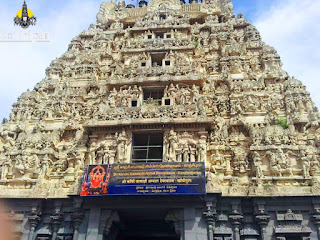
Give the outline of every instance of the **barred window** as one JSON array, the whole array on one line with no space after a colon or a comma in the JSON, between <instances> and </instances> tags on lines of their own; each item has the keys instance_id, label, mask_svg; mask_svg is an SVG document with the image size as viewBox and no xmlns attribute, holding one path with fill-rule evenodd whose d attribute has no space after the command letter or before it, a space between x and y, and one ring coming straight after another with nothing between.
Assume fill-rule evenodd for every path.
<instances>
[{"instance_id":1,"label":"barred window","mask_svg":"<svg viewBox=\"0 0 320 240\"><path fill-rule=\"evenodd\" d=\"M164 95L164 90L162 89L147 89L143 91L143 95L144 103L148 101L148 99L151 99L155 101L160 105L161 105L162 99Z\"/></svg>"},{"instance_id":2,"label":"barred window","mask_svg":"<svg viewBox=\"0 0 320 240\"><path fill-rule=\"evenodd\" d=\"M139 162L161 162L163 158L163 133L135 133L134 135L133 133L132 155L132 162L136 163Z\"/></svg>"}]
</instances>

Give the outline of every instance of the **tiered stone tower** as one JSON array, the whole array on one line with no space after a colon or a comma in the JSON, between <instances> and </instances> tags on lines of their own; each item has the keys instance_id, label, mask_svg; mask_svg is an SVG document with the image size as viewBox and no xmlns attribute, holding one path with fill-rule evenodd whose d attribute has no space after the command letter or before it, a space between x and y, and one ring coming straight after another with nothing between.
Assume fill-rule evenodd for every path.
<instances>
[{"instance_id":1,"label":"tiered stone tower","mask_svg":"<svg viewBox=\"0 0 320 240\"><path fill-rule=\"evenodd\" d=\"M0 126L0 153L1 167L0 196L4 198L58 198L65 199L78 195L84 166L88 164L102 164L161 161L166 162L205 162L207 179L207 194L216 193L222 197L315 196L320 194L319 130L320 116L303 83L282 71L280 58L275 49L262 42L259 32L240 14L235 18L230 0L205 0L201 3L184 4L177 0L151 0L148 4L142 0L139 8L123 3L103 2L97 17L97 22L72 40L66 53L52 62L46 71L46 78L35 86L34 90L23 93L14 105L9 120ZM152 144L148 142L148 154L138 148L141 134L148 136L149 140L158 136L160 140L155 143L162 151L152 150ZM237 227L237 221L244 217L232 206L231 222ZM259 223L263 227L264 209L256 208L261 218ZM223 223L223 216L217 219Z\"/></svg>"}]
</instances>

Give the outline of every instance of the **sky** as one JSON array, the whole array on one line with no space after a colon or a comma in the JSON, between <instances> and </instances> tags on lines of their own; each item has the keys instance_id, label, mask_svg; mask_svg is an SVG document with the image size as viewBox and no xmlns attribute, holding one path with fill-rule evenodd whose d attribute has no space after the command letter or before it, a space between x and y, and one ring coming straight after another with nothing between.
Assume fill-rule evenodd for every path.
<instances>
[{"instance_id":1,"label":"sky","mask_svg":"<svg viewBox=\"0 0 320 240\"><path fill-rule=\"evenodd\" d=\"M27 33L35 38L37 33L44 37L45 33L51 42L13 43L6 43L0 42L0 122L4 117L8 118L12 105L22 93L28 89L32 90L35 85L45 77L45 70L55 58L59 57L66 51L71 40L82 31L88 29L89 25L96 22L96 17L102 0L26 0L28 6L37 18L37 23L26 30L13 25L13 19L16 14L23 4L23 0L0 0L0 40L5 40L9 33L16 34ZM320 14L320 1L310 0L233 0L235 14L242 13L253 24L257 27L261 34L263 41L275 48L281 56L283 67L289 74L301 80L311 94L312 98L317 106L320 107L320 84L318 78L320 63L320 22L318 18ZM133 1L128 0L127 4Z\"/></svg>"}]
</instances>

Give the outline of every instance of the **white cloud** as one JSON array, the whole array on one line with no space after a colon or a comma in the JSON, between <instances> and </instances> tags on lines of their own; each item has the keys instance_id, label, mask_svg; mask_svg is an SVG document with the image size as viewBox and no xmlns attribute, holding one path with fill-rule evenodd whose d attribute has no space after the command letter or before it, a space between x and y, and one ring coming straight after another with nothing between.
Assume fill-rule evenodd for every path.
<instances>
[{"instance_id":1,"label":"white cloud","mask_svg":"<svg viewBox=\"0 0 320 240\"><path fill-rule=\"evenodd\" d=\"M268 10L261 13L253 23L258 29L261 32L262 38L266 43L276 48L281 57L285 70L288 71L289 75L295 76L303 82L303 84L307 86L307 90L311 93L311 96L316 105L320 108L320 80L319 76L320 62L320 23L319 19L320 13L320 1L308 0L282 0L276 3Z\"/></svg>"},{"instance_id":2,"label":"white cloud","mask_svg":"<svg viewBox=\"0 0 320 240\"><path fill-rule=\"evenodd\" d=\"M48 32L50 43L0 43L0 122L3 117L8 117L11 110L11 106L17 99L17 97L28 89L33 89L33 87L45 77L45 70L53 59L59 57L66 51L71 39L78 35L81 31L88 28L91 23L95 23L95 19L96 15L99 10L100 3L97 1L90 1L72 0L64 3L63 6L59 6L59 10L50 8L47 8L47 12L42 16L34 10L34 13L37 18L37 25L30 27L23 32ZM13 11L12 6L0 6L0 13L2 21L0 24L0 32L7 31L21 31L22 29L17 26L13 26L13 20L14 14L18 11ZM42 0L31 2L35 6L43 4Z\"/></svg>"}]
</instances>

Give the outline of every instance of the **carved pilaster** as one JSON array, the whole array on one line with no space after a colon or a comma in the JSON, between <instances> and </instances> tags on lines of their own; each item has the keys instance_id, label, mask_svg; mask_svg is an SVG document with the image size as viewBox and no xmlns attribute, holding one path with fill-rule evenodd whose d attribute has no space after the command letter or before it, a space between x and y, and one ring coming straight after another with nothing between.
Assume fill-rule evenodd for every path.
<instances>
[{"instance_id":1,"label":"carved pilaster","mask_svg":"<svg viewBox=\"0 0 320 240\"><path fill-rule=\"evenodd\" d=\"M319 238L320 236L320 212L317 213L316 211L312 216L312 221L313 219L314 224L317 228L317 232Z\"/></svg>"},{"instance_id":2,"label":"carved pilaster","mask_svg":"<svg viewBox=\"0 0 320 240\"><path fill-rule=\"evenodd\" d=\"M34 239L35 231L38 225L41 221L41 216L42 214L40 208L41 210L41 203L40 201L36 201L32 207L31 210L30 214L27 216L30 226L30 230L28 238L28 240L32 240Z\"/></svg>"},{"instance_id":3,"label":"carved pilaster","mask_svg":"<svg viewBox=\"0 0 320 240\"><path fill-rule=\"evenodd\" d=\"M34 234L37 227L41 220L40 214L37 214L39 213L33 211L28 217L28 218L30 225L30 230L28 238L28 240L33 240L34 238Z\"/></svg>"},{"instance_id":4,"label":"carved pilaster","mask_svg":"<svg viewBox=\"0 0 320 240\"><path fill-rule=\"evenodd\" d=\"M318 239L320 236L320 209L318 209L316 208L312 214L312 218L313 222L317 229Z\"/></svg>"},{"instance_id":5,"label":"carved pilaster","mask_svg":"<svg viewBox=\"0 0 320 240\"><path fill-rule=\"evenodd\" d=\"M313 199L313 202L312 200L314 210L312 214L312 219L314 223L314 224L317 228L318 239L319 237L320 239L320 200L318 199Z\"/></svg>"},{"instance_id":6,"label":"carved pilaster","mask_svg":"<svg viewBox=\"0 0 320 240\"><path fill-rule=\"evenodd\" d=\"M234 240L240 240L240 226L242 222L243 218L243 216L241 214L235 213L231 215L229 215L229 218L233 226L234 232Z\"/></svg>"},{"instance_id":7,"label":"carved pilaster","mask_svg":"<svg viewBox=\"0 0 320 240\"><path fill-rule=\"evenodd\" d=\"M79 233L79 229L82 222L84 216L84 212L81 209L82 201L83 203L82 199L74 199L74 211L71 216L73 224L74 229L73 240L78 240Z\"/></svg>"},{"instance_id":8,"label":"carved pilaster","mask_svg":"<svg viewBox=\"0 0 320 240\"><path fill-rule=\"evenodd\" d=\"M255 209L255 219L260 228L261 235L261 239L264 240L268 239L267 238L266 228L270 220L270 216L266 213L265 208L265 201L261 200L257 200L254 207Z\"/></svg>"},{"instance_id":9,"label":"carved pilaster","mask_svg":"<svg viewBox=\"0 0 320 240\"><path fill-rule=\"evenodd\" d=\"M79 233L79 229L82 222L84 216L84 212L79 209L76 209L74 213L73 212L71 216L72 220L74 229L73 238L73 240L78 240Z\"/></svg>"},{"instance_id":10,"label":"carved pilaster","mask_svg":"<svg viewBox=\"0 0 320 240\"><path fill-rule=\"evenodd\" d=\"M261 230L261 238L262 240L266 240L267 238L266 228L270 220L270 216L269 215L264 213L261 213L255 216L256 221L259 226Z\"/></svg>"},{"instance_id":11,"label":"carved pilaster","mask_svg":"<svg viewBox=\"0 0 320 240\"><path fill-rule=\"evenodd\" d=\"M106 236L108 236L110 232L112 225L115 222L120 222L120 218L117 211L110 211L110 215L109 216L106 220L105 225L103 230L103 234Z\"/></svg>"},{"instance_id":12,"label":"carved pilaster","mask_svg":"<svg viewBox=\"0 0 320 240\"><path fill-rule=\"evenodd\" d=\"M180 236L180 239L182 239L183 227L183 212L180 210L172 210L168 212L165 219L167 223L168 222L173 223L175 230L176 234Z\"/></svg>"},{"instance_id":13,"label":"carved pilaster","mask_svg":"<svg viewBox=\"0 0 320 240\"><path fill-rule=\"evenodd\" d=\"M61 223L63 219L63 215L60 211L56 211L51 217L50 215L52 230L52 240L57 240L57 234L60 227Z\"/></svg>"},{"instance_id":14,"label":"carved pilaster","mask_svg":"<svg viewBox=\"0 0 320 240\"><path fill-rule=\"evenodd\" d=\"M206 221L208 229L208 240L213 240L214 233L215 227L216 209L216 205L217 199L214 197L212 197L208 196L206 203L206 209L203 213L203 215Z\"/></svg>"},{"instance_id":15,"label":"carved pilaster","mask_svg":"<svg viewBox=\"0 0 320 240\"><path fill-rule=\"evenodd\" d=\"M277 213L276 215L278 224L275 228L275 233L276 237L280 237L280 238L287 234L289 235L299 236L300 238L305 240L310 239L310 235L312 232L311 228L307 226L303 223L303 216L301 213L292 211L291 209L288 209L286 213Z\"/></svg>"},{"instance_id":16,"label":"carved pilaster","mask_svg":"<svg viewBox=\"0 0 320 240\"><path fill-rule=\"evenodd\" d=\"M242 223L243 217L242 213L241 215L239 210L240 202L236 200L232 203L232 212L229 216L229 218L233 226L234 236L234 240L240 240L240 227Z\"/></svg>"},{"instance_id":17,"label":"carved pilaster","mask_svg":"<svg viewBox=\"0 0 320 240\"><path fill-rule=\"evenodd\" d=\"M75 212L71 215L74 228L73 240L78 240L79 233L79 229L82 222L84 216L84 212L82 211L79 211Z\"/></svg>"}]
</instances>

